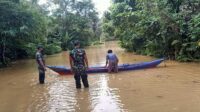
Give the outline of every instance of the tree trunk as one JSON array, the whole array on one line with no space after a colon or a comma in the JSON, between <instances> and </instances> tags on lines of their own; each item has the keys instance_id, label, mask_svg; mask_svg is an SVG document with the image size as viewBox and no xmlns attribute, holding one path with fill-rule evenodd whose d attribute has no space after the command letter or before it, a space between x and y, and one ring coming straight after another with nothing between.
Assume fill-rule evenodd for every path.
<instances>
[{"instance_id":1,"label":"tree trunk","mask_svg":"<svg viewBox=\"0 0 200 112\"><path fill-rule=\"evenodd\" d=\"M2 66L7 66L5 54L6 45L5 44L5 37L2 38L2 43L0 48L1 48L0 52L1 56L0 56L2 64L4 65Z\"/></svg>"}]
</instances>

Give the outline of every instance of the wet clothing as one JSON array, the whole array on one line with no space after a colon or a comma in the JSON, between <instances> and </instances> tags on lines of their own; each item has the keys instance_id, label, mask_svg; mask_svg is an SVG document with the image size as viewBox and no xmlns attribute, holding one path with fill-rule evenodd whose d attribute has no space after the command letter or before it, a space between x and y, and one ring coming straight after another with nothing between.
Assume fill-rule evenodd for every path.
<instances>
[{"instance_id":1,"label":"wet clothing","mask_svg":"<svg viewBox=\"0 0 200 112\"><path fill-rule=\"evenodd\" d=\"M39 82L40 84L44 84L45 78L45 71L41 71L43 72L39 72Z\"/></svg>"},{"instance_id":2,"label":"wet clothing","mask_svg":"<svg viewBox=\"0 0 200 112\"><path fill-rule=\"evenodd\" d=\"M112 62L116 62L118 60L116 55L113 53L108 53L106 57L107 59L108 60Z\"/></svg>"},{"instance_id":3,"label":"wet clothing","mask_svg":"<svg viewBox=\"0 0 200 112\"><path fill-rule=\"evenodd\" d=\"M119 63L115 62L110 61L108 65L108 72L115 71L113 72L118 72L118 64Z\"/></svg>"},{"instance_id":4,"label":"wet clothing","mask_svg":"<svg viewBox=\"0 0 200 112\"><path fill-rule=\"evenodd\" d=\"M41 60L44 64L45 63L44 58L41 52L36 52L36 55L35 56L38 67L39 75L39 80L40 84L43 84L45 79L45 71L43 67L40 63Z\"/></svg>"},{"instance_id":5,"label":"wet clothing","mask_svg":"<svg viewBox=\"0 0 200 112\"><path fill-rule=\"evenodd\" d=\"M106 59L108 62L108 72L115 71L113 72L118 72L118 60L117 56L113 53L108 53L106 57Z\"/></svg>"},{"instance_id":6,"label":"wet clothing","mask_svg":"<svg viewBox=\"0 0 200 112\"><path fill-rule=\"evenodd\" d=\"M74 73L74 77L76 82L76 88L81 88L81 78L84 86L85 87L89 87L87 76L85 62L85 55L86 55L84 50L82 49L76 48L74 49L70 52L70 58L72 59L73 63L72 68Z\"/></svg>"},{"instance_id":7,"label":"wet clothing","mask_svg":"<svg viewBox=\"0 0 200 112\"><path fill-rule=\"evenodd\" d=\"M74 75L76 86L76 88L81 88L81 79L82 79L83 84L85 88L88 88L89 86L87 77L89 76L86 75Z\"/></svg>"}]
</instances>

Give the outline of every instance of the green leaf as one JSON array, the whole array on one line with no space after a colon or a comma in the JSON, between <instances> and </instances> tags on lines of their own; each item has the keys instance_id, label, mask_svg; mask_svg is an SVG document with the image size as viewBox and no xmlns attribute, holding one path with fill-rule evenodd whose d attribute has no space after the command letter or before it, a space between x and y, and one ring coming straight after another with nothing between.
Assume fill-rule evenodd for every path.
<instances>
[{"instance_id":1,"label":"green leaf","mask_svg":"<svg viewBox=\"0 0 200 112\"><path fill-rule=\"evenodd\" d=\"M175 40L170 44L173 46L180 44L180 41L179 40Z\"/></svg>"}]
</instances>

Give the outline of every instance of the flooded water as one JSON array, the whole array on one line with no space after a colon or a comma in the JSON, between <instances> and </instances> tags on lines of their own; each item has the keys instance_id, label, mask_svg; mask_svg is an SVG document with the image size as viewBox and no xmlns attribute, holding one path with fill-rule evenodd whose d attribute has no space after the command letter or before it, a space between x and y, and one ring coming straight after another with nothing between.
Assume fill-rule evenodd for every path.
<instances>
[{"instance_id":1,"label":"flooded water","mask_svg":"<svg viewBox=\"0 0 200 112\"><path fill-rule=\"evenodd\" d=\"M76 90L73 76L61 76L49 70L46 73L46 83L43 85L38 84L38 75L36 67L35 60L22 60L16 62L12 67L3 69L0 70L0 112L200 112L200 64L190 63L181 63L170 61L160 64L160 66L156 68L143 70L120 72L116 74L98 73L100 74L90 74L89 77L90 88L78 90ZM123 49L119 48L116 42L110 42L99 46L90 47L86 49L90 65L105 65L105 57L107 49L112 49L118 55L120 62L118 63L134 63L152 60L153 58L145 56L135 55L132 53L126 53ZM69 65L68 55L67 51L62 53L46 57L46 61L48 65Z\"/></svg>"}]
</instances>

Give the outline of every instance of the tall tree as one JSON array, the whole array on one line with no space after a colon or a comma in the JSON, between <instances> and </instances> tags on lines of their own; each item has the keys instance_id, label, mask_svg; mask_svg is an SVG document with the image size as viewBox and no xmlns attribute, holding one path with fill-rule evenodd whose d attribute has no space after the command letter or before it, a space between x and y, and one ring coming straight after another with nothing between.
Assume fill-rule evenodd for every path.
<instances>
[{"instance_id":1,"label":"tall tree","mask_svg":"<svg viewBox=\"0 0 200 112\"><path fill-rule=\"evenodd\" d=\"M200 48L198 44L200 40L199 35L200 30L196 27L199 27L199 13L200 4L199 0L114 0L110 9L109 13L104 16L103 30L105 34L106 33L110 34L112 33L108 31L114 31L114 36L120 38L121 45L125 48L130 51L134 51L140 54L144 54L149 55L160 57L166 57L172 59L176 59L181 61L185 61L200 60Z\"/></svg>"}]
</instances>

